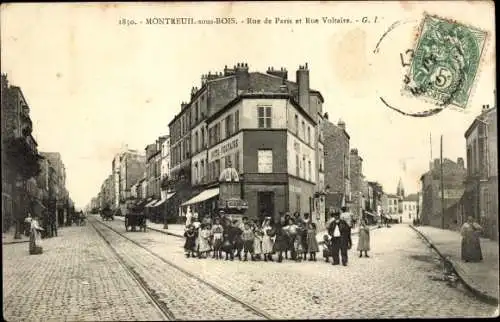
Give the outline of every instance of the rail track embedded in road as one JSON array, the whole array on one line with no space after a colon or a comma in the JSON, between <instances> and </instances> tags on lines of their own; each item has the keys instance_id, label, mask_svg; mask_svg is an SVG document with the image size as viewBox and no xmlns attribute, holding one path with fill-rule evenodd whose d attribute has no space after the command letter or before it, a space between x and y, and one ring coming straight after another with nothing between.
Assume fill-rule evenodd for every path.
<instances>
[{"instance_id":1,"label":"rail track embedded in road","mask_svg":"<svg viewBox=\"0 0 500 322\"><path fill-rule=\"evenodd\" d=\"M98 220L94 221L110 230L140 248L146 251L169 266L174 268L187 276L196 280L205 285L217 293L231 301L243 307L254 314L264 319L273 320L275 318L243 300L240 299L227 292L213 284L190 272L153 252L136 241L131 239L121 232ZM134 277L140 280L141 287L146 287L148 292L154 302L159 308L168 310L162 302L159 302L151 291L145 284L135 271L133 271ZM103 235L95 226L92 222L93 227L97 230L99 234L113 250L113 251L120 259L124 263L123 259L121 257ZM129 272L131 269L124 264ZM171 317L173 317L172 313L168 311Z\"/></svg>"},{"instance_id":2,"label":"rail track embedded in road","mask_svg":"<svg viewBox=\"0 0 500 322\"><path fill-rule=\"evenodd\" d=\"M176 319L173 313L167 308L165 304L160 301L157 297L154 292L146 283L136 271L129 266L120 254L116 250L111 244L104 236L101 231L95 227L94 223L89 221L91 225L96 231L98 235L102 238L111 250L115 255L119 262L126 271L137 283L145 295L151 302L155 308L159 311L166 320L171 321L175 321Z\"/></svg>"}]
</instances>

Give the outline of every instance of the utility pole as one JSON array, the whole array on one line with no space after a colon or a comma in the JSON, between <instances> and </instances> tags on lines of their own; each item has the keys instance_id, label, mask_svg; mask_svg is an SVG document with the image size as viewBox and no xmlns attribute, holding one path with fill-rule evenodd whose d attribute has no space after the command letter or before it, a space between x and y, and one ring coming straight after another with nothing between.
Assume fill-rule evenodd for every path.
<instances>
[{"instance_id":1,"label":"utility pole","mask_svg":"<svg viewBox=\"0 0 500 322\"><path fill-rule=\"evenodd\" d=\"M443 161L443 135L441 135L440 142L440 171L441 175L440 175L441 195L441 204L442 208L441 219L441 228L444 229L444 216L445 212L444 195L444 180Z\"/></svg>"}]
</instances>

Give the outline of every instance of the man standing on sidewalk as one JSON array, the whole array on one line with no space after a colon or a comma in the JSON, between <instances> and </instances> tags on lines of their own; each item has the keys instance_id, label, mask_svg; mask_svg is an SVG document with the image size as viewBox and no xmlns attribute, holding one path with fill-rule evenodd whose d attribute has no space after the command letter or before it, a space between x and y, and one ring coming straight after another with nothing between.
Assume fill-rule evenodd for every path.
<instances>
[{"instance_id":1,"label":"man standing on sidewalk","mask_svg":"<svg viewBox=\"0 0 500 322\"><path fill-rule=\"evenodd\" d=\"M349 212L347 207L345 206L343 207L341 207L342 212L340 216L340 219L344 221L347 225L348 241L348 249L350 249L352 245L352 241L351 234L353 220L352 219L352 214Z\"/></svg>"}]
</instances>

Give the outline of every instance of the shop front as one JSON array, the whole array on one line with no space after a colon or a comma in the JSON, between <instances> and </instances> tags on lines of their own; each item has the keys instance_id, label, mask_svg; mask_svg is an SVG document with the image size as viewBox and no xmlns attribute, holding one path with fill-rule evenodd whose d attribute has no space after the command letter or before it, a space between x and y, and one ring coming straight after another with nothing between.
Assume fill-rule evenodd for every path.
<instances>
[{"instance_id":1,"label":"shop front","mask_svg":"<svg viewBox=\"0 0 500 322\"><path fill-rule=\"evenodd\" d=\"M213 218L217 212L217 206L219 194L219 187L212 187L214 188L209 188L201 192L185 202L181 204L180 211L183 215L190 213L196 216L197 215L200 220L205 216L209 216Z\"/></svg>"}]
</instances>

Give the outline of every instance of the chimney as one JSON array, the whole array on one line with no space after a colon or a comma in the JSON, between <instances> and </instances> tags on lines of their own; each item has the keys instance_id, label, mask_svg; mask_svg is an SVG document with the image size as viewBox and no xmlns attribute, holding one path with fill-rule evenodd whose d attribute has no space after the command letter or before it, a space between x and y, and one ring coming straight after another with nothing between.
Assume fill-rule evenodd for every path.
<instances>
[{"instance_id":1,"label":"chimney","mask_svg":"<svg viewBox=\"0 0 500 322\"><path fill-rule=\"evenodd\" d=\"M458 158L457 159L457 163L461 168L465 168L464 161L464 159L460 157Z\"/></svg>"},{"instance_id":2,"label":"chimney","mask_svg":"<svg viewBox=\"0 0 500 322\"><path fill-rule=\"evenodd\" d=\"M440 167L440 161L439 159L435 159L434 162L434 169L439 169Z\"/></svg>"},{"instance_id":3,"label":"chimney","mask_svg":"<svg viewBox=\"0 0 500 322\"><path fill-rule=\"evenodd\" d=\"M181 111L185 109L186 108L188 104L186 102L182 102L181 105Z\"/></svg>"},{"instance_id":4,"label":"chimney","mask_svg":"<svg viewBox=\"0 0 500 322\"><path fill-rule=\"evenodd\" d=\"M325 112L323 116L327 121L329 117L328 112Z\"/></svg>"},{"instance_id":5,"label":"chimney","mask_svg":"<svg viewBox=\"0 0 500 322\"><path fill-rule=\"evenodd\" d=\"M358 150L354 148L355 149L351 149L350 154L353 155L358 155Z\"/></svg>"},{"instance_id":6,"label":"chimney","mask_svg":"<svg viewBox=\"0 0 500 322\"><path fill-rule=\"evenodd\" d=\"M340 119L339 120L337 126L343 130L345 131L346 129L345 122Z\"/></svg>"},{"instance_id":7,"label":"chimney","mask_svg":"<svg viewBox=\"0 0 500 322\"><path fill-rule=\"evenodd\" d=\"M296 72L296 80L298 87L298 102L301 107L310 115L310 111L309 104L310 100L309 93L310 88L309 87L309 74L308 65L306 62L305 66L299 66L299 68Z\"/></svg>"},{"instance_id":8,"label":"chimney","mask_svg":"<svg viewBox=\"0 0 500 322\"><path fill-rule=\"evenodd\" d=\"M489 109L490 108L489 104L484 104L486 105L482 105L482 111L485 111Z\"/></svg>"},{"instance_id":9,"label":"chimney","mask_svg":"<svg viewBox=\"0 0 500 322\"><path fill-rule=\"evenodd\" d=\"M226 64L225 66L223 75L226 76L234 75L235 74L235 70L236 68L233 69L229 69Z\"/></svg>"},{"instance_id":10,"label":"chimney","mask_svg":"<svg viewBox=\"0 0 500 322\"><path fill-rule=\"evenodd\" d=\"M235 71L237 82L237 90L248 90L250 83L248 68L248 67L247 63L238 63L235 67Z\"/></svg>"},{"instance_id":11,"label":"chimney","mask_svg":"<svg viewBox=\"0 0 500 322\"><path fill-rule=\"evenodd\" d=\"M286 69L286 68L281 67L280 70L276 70L272 67L268 67L267 74L279 77L285 80L289 79L288 78L288 72Z\"/></svg>"}]
</instances>

